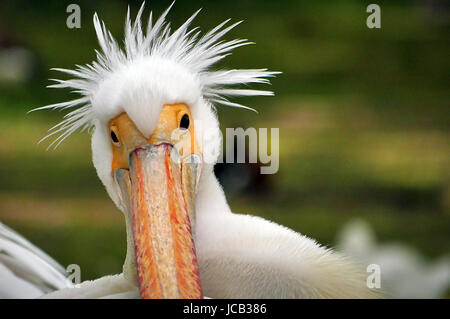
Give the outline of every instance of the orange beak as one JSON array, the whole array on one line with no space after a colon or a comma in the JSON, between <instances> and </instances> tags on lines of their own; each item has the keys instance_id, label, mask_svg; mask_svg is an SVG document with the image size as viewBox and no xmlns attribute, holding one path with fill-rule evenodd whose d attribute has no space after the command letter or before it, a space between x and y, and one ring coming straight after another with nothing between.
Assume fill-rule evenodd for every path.
<instances>
[{"instance_id":1,"label":"orange beak","mask_svg":"<svg viewBox=\"0 0 450 319\"><path fill-rule=\"evenodd\" d=\"M195 191L198 181L200 172L201 158L199 154L193 153L180 157L178 150L168 141L156 141L152 144L138 145L129 154L129 163L128 168L114 168L114 176L120 190L122 202L129 212L134 246L137 276L139 283L141 298L151 299L180 298L186 299L203 298L192 231L192 225L194 214L194 207Z\"/></svg>"}]
</instances>

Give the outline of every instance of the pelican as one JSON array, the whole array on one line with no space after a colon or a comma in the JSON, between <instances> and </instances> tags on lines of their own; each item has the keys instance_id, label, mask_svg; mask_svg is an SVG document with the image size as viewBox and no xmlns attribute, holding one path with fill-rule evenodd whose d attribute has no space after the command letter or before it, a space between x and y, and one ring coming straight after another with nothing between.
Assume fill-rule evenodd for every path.
<instances>
[{"instance_id":1,"label":"pelican","mask_svg":"<svg viewBox=\"0 0 450 319\"><path fill-rule=\"evenodd\" d=\"M357 219L349 222L341 229L338 235L338 247L349 256L357 257L359 261L363 262L367 265L378 265L382 271L382 276L380 276L380 285L383 290L383 295L390 298L399 299L432 299L445 298L446 294L450 287L450 257L447 253L434 260L429 260L422 255L414 248L404 243L391 242L383 243L377 242L376 235L370 224L363 220Z\"/></svg>"},{"instance_id":2,"label":"pelican","mask_svg":"<svg viewBox=\"0 0 450 319\"><path fill-rule=\"evenodd\" d=\"M92 133L92 160L99 177L117 208L124 214L127 236L127 252L121 274L84 282L74 287L58 281L53 292L41 294L45 298L201 298L205 296L212 298L365 298L371 296L363 272L356 263L340 253L320 245L315 241L290 229L256 216L232 213L213 169L221 150L221 136L215 107L221 105L249 109L228 99L237 96L271 96L273 92L239 87L256 83L269 83L269 78L278 74L264 69L210 70L213 65L227 56L233 49L250 44L247 40L221 41L224 35L239 24L225 21L203 35L195 28L189 28L199 9L173 32L165 19L172 5L153 23L151 13L145 32L142 25L143 3L132 23L129 8L126 20L124 47L120 46L95 13L93 21L100 48L93 63L73 69L55 69L74 77L67 80L57 80L50 88L70 88L81 96L75 100L41 107L34 110L71 110L59 124L52 128L49 136L58 136L51 145L56 147L75 131L89 129Z\"/></svg>"}]
</instances>

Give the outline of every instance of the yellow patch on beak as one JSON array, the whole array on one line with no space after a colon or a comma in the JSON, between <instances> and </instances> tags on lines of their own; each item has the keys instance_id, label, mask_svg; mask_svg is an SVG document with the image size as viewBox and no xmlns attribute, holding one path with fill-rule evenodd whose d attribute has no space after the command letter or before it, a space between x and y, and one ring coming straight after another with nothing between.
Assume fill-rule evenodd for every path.
<instances>
[{"instance_id":1,"label":"yellow patch on beak","mask_svg":"<svg viewBox=\"0 0 450 319\"><path fill-rule=\"evenodd\" d=\"M178 151L180 156L184 157L195 153L199 153L199 149L195 139L194 128L194 122L189 109L186 104L182 104L164 105L160 114L160 117L155 129L151 136L147 138L139 131L134 123L125 112L110 120L109 125L111 143L113 151L112 175L116 169L121 168L129 168L129 155L134 149L143 145L150 144L168 143L174 146Z\"/></svg>"}]
</instances>

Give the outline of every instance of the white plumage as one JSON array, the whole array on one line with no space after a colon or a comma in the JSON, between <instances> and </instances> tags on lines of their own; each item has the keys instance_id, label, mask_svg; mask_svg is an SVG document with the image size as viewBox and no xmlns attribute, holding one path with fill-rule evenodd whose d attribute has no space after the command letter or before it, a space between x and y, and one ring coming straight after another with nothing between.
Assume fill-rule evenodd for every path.
<instances>
[{"instance_id":1,"label":"white plumage","mask_svg":"<svg viewBox=\"0 0 450 319\"><path fill-rule=\"evenodd\" d=\"M21 236L0 222L0 298L35 298L55 290L74 286L65 276L65 269L43 252Z\"/></svg>"},{"instance_id":2,"label":"white plumage","mask_svg":"<svg viewBox=\"0 0 450 319\"><path fill-rule=\"evenodd\" d=\"M289 229L257 217L232 213L212 169L221 150L221 138L218 121L213 105L218 104L248 108L230 101L225 97L256 95L272 95L269 91L237 88L240 84L268 83L267 78L277 73L265 69L216 71L208 70L212 65L226 56L232 49L251 43L246 40L220 41L222 37L238 23L225 27L227 20L201 37L197 29L187 29L198 12L172 33L165 19L170 7L153 25L151 15L145 36L141 26L142 6L133 25L128 12L125 29L125 47L123 51L95 14L94 23L102 52L97 52L97 61L85 66L78 66L76 70L56 69L76 77L69 80L56 80L55 88L70 88L81 94L81 98L66 102L42 107L37 109L76 109L66 115L66 119L54 127L50 135L61 134L54 142L56 146L77 129L93 128L92 146L93 162L99 176L116 205L125 213L116 185L111 174L112 153L107 123L114 117L125 111L145 137L153 132L163 104L187 103L195 121L202 124L196 127L195 136L200 145L204 160L195 203L195 221L194 234L201 280L205 296L216 298L356 298L371 296L362 273L355 264L340 254L320 246L314 241ZM124 273L116 276L108 276L95 281L82 283L80 287L59 290L46 296L50 298L115 297L139 297L138 289L128 269L124 267ZM134 246L129 240L127 248Z\"/></svg>"},{"instance_id":3,"label":"white plumage","mask_svg":"<svg viewBox=\"0 0 450 319\"><path fill-rule=\"evenodd\" d=\"M70 88L81 94L81 98L65 102L37 108L32 111L47 109L65 109L78 107L78 109L66 115L66 119L51 129L51 132L46 138L58 133L62 134L54 142L56 146L77 129L90 127L95 125L95 120L101 117L109 116L104 109L97 110L93 99L101 90L102 86L118 75L128 74L132 68L148 68L152 78L169 81L171 85L169 94L174 94L175 86L181 80L174 77L159 79L159 77L174 71L190 82L196 93L200 94L202 98L212 103L251 109L241 104L231 102L225 97L230 96L255 96L274 95L271 91L248 89L232 88L233 85L256 83L270 83L266 78L273 76L280 72L270 72L263 69L208 71L210 67L227 56L235 48L251 44L245 39L239 39L221 42L221 38L243 21L227 26L230 19L223 22L201 37L198 28L189 29L191 23L200 11L195 12L183 25L171 33L170 25L165 19L173 4L152 24L152 12L150 16L146 34L142 30L141 18L144 8L144 3L140 8L133 26L130 18L130 10L128 10L125 28L125 47L123 51L111 34L106 28L104 23L99 20L97 14L94 15L94 25L102 52L97 51L97 60L85 66L79 66L74 70L56 68L52 70L61 71L77 78L69 80L53 80L59 83L48 86L52 88ZM157 72L159 68L164 69L162 73Z\"/></svg>"},{"instance_id":4,"label":"white plumage","mask_svg":"<svg viewBox=\"0 0 450 319\"><path fill-rule=\"evenodd\" d=\"M381 289L388 298L424 298L428 299L445 298L447 292L450 287L450 256L446 254L434 260L428 260L412 247L406 245L402 243L393 243L395 242L381 243L377 242L375 234L369 224L361 220L354 220L343 227L338 237L338 247L349 256L356 258L366 265L374 264L379 265L381 272L380 277L381 285Z\"/></svg>"}]
</instances>

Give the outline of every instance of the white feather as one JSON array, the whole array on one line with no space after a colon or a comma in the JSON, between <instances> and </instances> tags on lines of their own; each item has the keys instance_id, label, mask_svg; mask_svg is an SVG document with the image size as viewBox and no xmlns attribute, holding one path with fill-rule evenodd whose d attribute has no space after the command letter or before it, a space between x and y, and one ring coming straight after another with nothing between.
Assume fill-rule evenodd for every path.
<instances>
[{"instance_id":1,"label":"white feather","mask_svg":"<svg viewBox=\"0 0 450 319\"><path fill-rule=\"evenodd\" d=\"M65 270L59 264L38 248L21 236L0 222L0 298L34 298L54 290L68 287L72 287L72 283L65 276Z\"/></svg>"},{"instance_id":2,"label":"white feather","mask_svg":"<svg viewBox=\"0 0 450 319\"><path fill-rule=\"evenodd\" d=\"M52 69L76 77L68 80L53 80L58 83L48 86L52 88L69 88L83 97L70 101L41 107L32 110L79 108L79 111L70 112L60 124L50 129L50 133L40 141L42 141L54 135L60 134L58 138L48 147L57 146L75 131L81 128L88 128L94 126L99 112L95 112L93 105L93 100L104 82L114 74L133 64L144 60L152 65L152 60L157 61L163 60L186 70L198 81L200 93L205 100L215 104L251 109L241 104L228 101L225 97L244 96L262 96L273 95L273 92L253 89L226 88L232 86L254 83L270 83L267 79L280 72L270 72L265 69L217 71L209 71L210 67L230 54L232 50L241 46L253 44L244 39L225 41L220 41L229 31L241 23L240 21L226 27L229 19L218 25L198 40L200 32L195 28L189 30L191 23L200 11L199 9L177 29L172 32L165 18L173 5L173 2L153 25L151 12L147 29L144 35L141 21L144 8L144 2L138 12L134 23L132 23L129 9L126 17L124 47L123 51L101 20L94 14L94 25L101 51L97 51L97 60L84 66L79 66L74 70L57 68ZM155 76L149 72L148 77Z\"/></svg>"}]
</instances>

